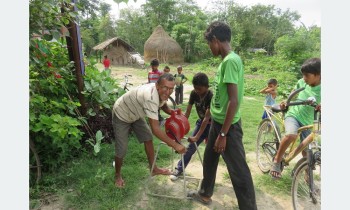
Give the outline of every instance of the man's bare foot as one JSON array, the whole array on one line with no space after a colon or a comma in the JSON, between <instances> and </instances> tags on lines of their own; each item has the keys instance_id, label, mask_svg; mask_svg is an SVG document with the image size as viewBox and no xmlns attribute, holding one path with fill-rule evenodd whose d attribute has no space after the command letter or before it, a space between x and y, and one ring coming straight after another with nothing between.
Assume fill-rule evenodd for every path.
<instances>
[{"instance_id":1,"label":"man's bare foot","mask_svg":"<svg viewBox=\"0 0 350 210\"><path fill-rule=\"evenodd\" d=\"M152 175L152 176L159 175L171 175L171 171L167 169L164 169L155 167L153 170Z\"/></svg>"},{"instance_id":2,"label":"man's bare foot","mask_svg":"<svg viewBox=\"0 0 350 210\"><path fill-rule=\"evenodd\" d=\"M115 182L115 186L118 188L122 188L126 185L125 184L124 180L120 177L121 178L116 178Z\"/></svg>"}]
</instances>

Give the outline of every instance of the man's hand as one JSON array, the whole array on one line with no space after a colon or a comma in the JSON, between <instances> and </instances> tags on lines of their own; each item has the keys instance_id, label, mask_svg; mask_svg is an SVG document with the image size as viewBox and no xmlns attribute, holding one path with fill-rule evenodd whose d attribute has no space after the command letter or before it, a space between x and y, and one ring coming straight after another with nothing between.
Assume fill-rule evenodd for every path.
<instances>
[{"instance_id":1,"label":"man's hand","mask_svg":"<svg viewBox=\"0 0 350 210\"><path fill-rule=\"evenodd\" d=\"M176 144L173 148L180 154L182 154L186 152L186 148L182 145L180 144Z\"/></svg>"},{"instance_id":2,"label":"man's hand","mask_svg":"<svg viewBox=\"0 0 350 210\"><path fill-rule=\"evenodd\" d=\"M214 149L215 152L220 153L224 152L226 147L226 137L227 136L223 137L219 135L217 138L213 149Z\"/></svg>"}]
</instances>

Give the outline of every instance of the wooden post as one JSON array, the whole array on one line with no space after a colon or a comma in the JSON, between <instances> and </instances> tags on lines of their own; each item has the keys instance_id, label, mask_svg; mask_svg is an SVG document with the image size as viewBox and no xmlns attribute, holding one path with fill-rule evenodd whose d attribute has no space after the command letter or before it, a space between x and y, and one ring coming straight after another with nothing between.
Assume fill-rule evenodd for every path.
<instances>
[{"instance_id":1,"label":"wooden post","mask_svg":"<svg viewBox=\"0 0 350 210\"><path fill-rule=\"evenodd\" d=\"M87 111L87 104L85 103L85 99L83 94L81 93L84 89L84 85L83 76L84 72L83 57L81 46L81 40L79 28L75 22L74 21L70 21L67 28L68 28L70 35L70 37L66 36L67 46L68 51L70 60L74 61L75 69L75 73L77 82L78 90L78 95L79 101L81 105L81 111L82 115L85 115ZM74 4L73 10L76 11L76 7ZM62 13L65 12L63 7L61 9ZM75 4L75 0L71 0Z\"/></svg>"}]
</instances>

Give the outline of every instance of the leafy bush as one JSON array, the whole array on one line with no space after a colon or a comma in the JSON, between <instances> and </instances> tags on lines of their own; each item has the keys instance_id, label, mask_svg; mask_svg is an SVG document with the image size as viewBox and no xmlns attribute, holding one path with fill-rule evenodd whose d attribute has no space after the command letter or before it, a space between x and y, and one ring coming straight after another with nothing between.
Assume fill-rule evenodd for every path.
<instances>
[{"instance_id":1,"label":"leafy bush","mask_svg":"<svg viewBox=\"0 0 350 210\"><path fill-rule=\"evenodd\" d=\"M72 65L69 61L66 48L63 43L56 41L37 40L31 40L30 51L30 63L29 67L30 85L30 119L30 137L34 142L45 170L49 169L53 169L73 156L74 156L80 147L79 141L84 133L80 130L82 125L81 121L77 120L80 118L75 111L80 105L79 101L74 101L77 97L77 91L75 85L75 78L72 69Z\"/></svg>"},{"instance_id":2,"label":"leafy bush","mask_svg":"<svg viewBox=\"0 0 350 210\"><path fill-rule=\"evenodd\" d=\"M283 98L287 97L290 93L296 83L298 79L300 74L298 74L296 69L300 69L294 62L286 61L281 58L277 56L262 56L254 56L248 59L244 59L245 71L245 95L259 95L260 90L267 85L267 81L271 78L277 79L278 83L278 95Z\"/></svg>"}]
</instances>

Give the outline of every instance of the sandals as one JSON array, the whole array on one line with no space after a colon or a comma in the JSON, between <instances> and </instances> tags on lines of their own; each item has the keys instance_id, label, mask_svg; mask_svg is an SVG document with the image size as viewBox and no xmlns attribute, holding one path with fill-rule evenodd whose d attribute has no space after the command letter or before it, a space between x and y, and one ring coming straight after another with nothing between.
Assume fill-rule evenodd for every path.
<instances>
[{"instance_id":1,"label":"sandals","mask_svg":"<svg viewBox=\"0 0 350 210\"><path fill-rule=\"evenodd\" d=\"M191 199L201 203L205 205L210 205L212 203L212 199L210 197L208 200L204 199L201 195L198 194L198 192L194 191L190 192L187 195L187 197L191 198Z\"/></svg>"},{"instance_id":2,"label":"sandals","mask_svg":"<svg viewBox=\"0 0 350 210\"><path fill-rule=\"evenodd\" d=\"M276 180L276 179L280 179L281 178L282 166L282 162L277 163L273 162L272 165L271 169L270 170L270 174L272 178Z\"/></svg>"}]
</instances>

